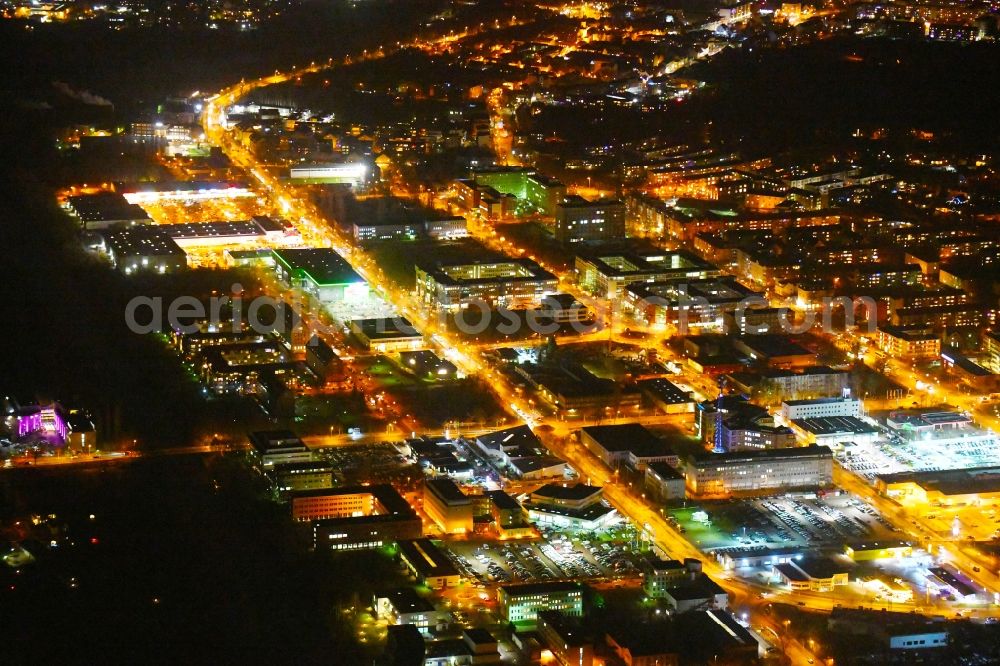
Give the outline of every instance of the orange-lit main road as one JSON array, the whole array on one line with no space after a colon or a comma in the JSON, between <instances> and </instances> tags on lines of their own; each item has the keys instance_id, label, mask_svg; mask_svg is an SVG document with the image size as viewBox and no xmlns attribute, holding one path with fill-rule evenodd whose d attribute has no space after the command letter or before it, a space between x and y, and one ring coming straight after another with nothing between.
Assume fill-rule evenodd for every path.
<instances>
[{"instance_id":1,"label":"orange-lit main road","mask_svg":"<svg viewBox=\"0 0 1000 666\"><path fill-rule=\"evenodd\" d=\"M450 333L412 294L396 288L363 250L333 226L325 223L320 212L298 191L271 174L222 125L224 110L251 91L359 60L379 58L405 45L399 44L392 50L380 49L344 59L280 72L225 89L209 100L202 117L207 138L225 151L234 163L247 169L285 215L297 223L307 244L335 248L382 297L422 330L435 347L465 373L485 377L503 406L532 427L550 425L554 435L562 435L586 422L567 423L544 416L524 401L504 376L485 362L481 354L483 347L467 342ZM547 444L553 452L571 463L590 482L604 486L606 499L625 517L634 523L663 552L674 558L690 557L705 560L705 570L729 592L736 608L745 608L751 615L750 625L766 628L777 635L784 633L762 609L769 603L761 594L775 590L733 576L710 557L707 561L699 550L665 521L663 514L644 499L640 490L633 490L583 447L564 436L548 436ZM837 595L798 591L775 595L775 599L826 612L843 600ZM510 131L503 123L501 91L495 90L488 96L494 115L493 132L505 161L510 162ZM883 508L884 501L855 477L839 469L837 482ZM784 637L782 647L794 663L810 663L818 657L803 644ZM884 507L887 518L903 529L922 538L928 536L907 523L900 510ZM407 43L431 51L462 39L465 35L449 35L438 40ZM620 335L619 326L612 324L593 336L614 339ZM702 377L690 381L705 395L711 395L714 387ZM349 439L320 437L315 443L337 446L349 443ZM565 275L560 278L585 304L591 298L575 289ZM674 355L656 338L648 343L669 357ZM949 613L945 608L919 608L923 613ZM919 609L913 604L895 604L899 608ZM488 230L477 230L488 243ZM997 582L978 580L989 588ZM959 553L954 556L956 563L963 563ZM383 438L381 432L365 438Z\"/></svg>"}]
</instances>

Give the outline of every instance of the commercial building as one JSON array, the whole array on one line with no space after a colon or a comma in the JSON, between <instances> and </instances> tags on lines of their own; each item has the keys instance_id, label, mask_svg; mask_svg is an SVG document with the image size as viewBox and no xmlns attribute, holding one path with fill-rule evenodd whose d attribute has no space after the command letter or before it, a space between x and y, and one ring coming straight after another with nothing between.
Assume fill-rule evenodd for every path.
<instances>
[{"instance_id":1,"label":"commercial building","mask_svg":"<svg viewBox=\"0 0 1000 666\"><path fill-rule=\"evenodd\" d=\"M375 515L379 513L378 498L373 494L364 490L356 490L346 491L342 488L313 488L289 492L289 502L292 520L300 522L324 519Z\"/></svg>"},{"instance_id":2,"label":"commercial building","mask_svg":"<svg viewBox=\"0 0 1000 666\"><path fill-rule=\"evenodd\" d=\"M530 523L528 513L517 500L502 490L495 490L484 493L489 512L495 532L503 539L514 538L532 537L538 535Z\"/></svg>"},{"instance_id":3,"label":"commercial building","mask_svg":"<svg viewBox=\"0 0 1000 666\"><path fill-rule=\"evenodd\" d=\"M289 179L298 184L314 184L345 183L356 186L362 184L369 176L370 169L364 162L345 162L343 163L333 163L301 164L290 167L289 172Z\"/></svg>"},{"instance_id":4,"label":"commercial building","mask_svg":"<svg viewBox=\"0 0 1000 666\"><path fill-rule=\"evenodd\" d=\"M85 231L94 231L119 226L126 227L140 225L152 225L153 221L142 207L136 204L129 203L121 194L112 192L101 192L93 194L71 196L66 199L65 208L80 221L81 228Z\"/></svg>"},{"instance_id":5,"label":"commercial building","mask_svg":"<svg viewBox=\"0 0 1000 666\"><path fill-rule=\"evenodd\" d=\"M640 405L642 395L631 387L619 388L614 380L596 376L581 363L573 359L557 359L539 363L522 363L514 367L515 372L537 391L540 397L554 408L570 413L604 410L613 400L616 407L620 409Z\"/></svg>"},{"instance_id":6,"label":"commercial building","mask_svg":"<svg viewBox=\"0 0 1000 666\"><path fill-rule=\"evenodd\" d=\"M985 357L985 361L988 367L995 372L1000 372L1000 332L992 331L987 331L983 337L983 342Z\"/></svg>"},{"instance_id":7,"label":"commercial building","mask_svg":"<svg viewBox=\"0 0 1000 666\"><path fill-rule=\"evenodd\" d=\"M461 581L461 577L458 571L442 551L431 541L425 538L410 540L399 541L399 551L401 559L407 567L417 578L421 583L433 589L443 589L457 586Z\"/></svg>"},{"instance_id":8,"label":"commercial building","mask_svg":"<svg viewBox=\"0 0 1000 666\"><path fill-rule=\"evenodd\" d=\"M427 262L416 265L416 295L420 301L428 307L456 310L465 305L484 302L492 306L512 306L537 304L546 296L558 293L558 279L551 273L543 269L535 262L528 259L517 259L505 258L492 261L444 264Z\"/></svg>"},{"instance_id":9,"label":"commercial building","mask_svg":"<svg viewBox=\"0 0 1000 666\"><path fill-rule=\"evenodd\" d=\"M471 533L473 529L473 504L472 499L465 495L455 483L447 478L438 478L434 479L426 479L424 483L423 506L425 512L440 528L445 534L458 534Z\"/></svg>"},{"instance_id":10,"label":"commercial building","mask_svg":"<svg viewBox=\"0 0 1000 666\"><path fill-rule=\"evenodd\" d=\"M525 202L544 215L552 216L556 214L556 206L566 197L566 186L557 180L538 173L528 168L518 167L492 167L474 171L470 180L458 182L464 184L467 192L462 193L460 187L456 187L459 191L459 199L471 210L479 205L482 190L489 188L502 195L509 195Z\"/></svg>"},{"instance_id":11,"label":"commercial building","mask_svg":"<svg viewBox=\"0 0 1000 666\"><path fill-rule=\"evenodd\" d=\"M425 346L424 338L405 317L387 317L355 320L348 322L349 329L364 349L384 353L388 353L419 349Z\"/></svg>"},{"instance_id":12,"label":"commercial building","mask_svg":"<svg viewBox=\"0 0 1000 666\"><path fill-rule=\"evenodd\" d=\"M400 588L389 591L374 594L373 605L378 618L386 621L391 625L413 625L424 635L430 634L432 630L444 629L452 620L451 612L444 610L437 610L431 602L420 596L411 588Z\"/></svg>"},{"instance_id":13,"label":"commercial building","mask_svg":"<svg viewBox=\"0 0 1000 666\"><path fill-rule=\"evenodd\" d=\"M980 505L997 505L1000 501L1000 467L992 466L962 469L903 472L878 475L875 480L875 486L879 493L905 503L911 503L923 506L953 506L974 503Z\"/></svg>"},{"instance_id":14,"label":"commercial building","mask_svg":"<svg viewBox=\"0 0 1000 666\"><path fill-rule=\"evenodd\" d=\"M776 425L774 418L765 411L761 413L758 409L753 409L749 406L724 414L721 423L716 423L717 433L713 445L725 452L783 449L795 446L797 442L794 432L786 426Z\"/></svg>"},{"instance_id":15,"label":"commercial building","mask_svg":"<svg viewBox=\"0 0 1000 666\"><path fill-rule=\"evenodd\" d=\"M460 638L434 640L425 643L423 657L412 656L404 660L395 660L392 664L406 665L410 664L428 666L473 666L499 664L501 660L498 641L484 628L463 629Z\"/></svg>"},{"instance_id":16,"label":"commercial building","mask_svg":"<svg viewBox=\"0 0 1000 666\"><path fill-rule=\"evenodd\" d=\"M373 215L350 215L350 229L355 239L360 242L395 240L414 240L420 238L427 238L445 240L468 237L467 219L460 216L441 216L422 211L412 211L405 208L399 215L388 217Z\"/></svg>"},{"instance_id":17,"label":"commercial building","mask_svg":"<svg viewBox=\"0 0 1000 666\"><path fill-rule=\"evenodd\" d=\"M658 253L582 254L576 256L575 263L578 283L587 291L603 298L614 299L622 297L625 286L639 282L655 283L676 280L708 279L721 276L721 270L685 250Z\"/></svg>"},{"instance_id":18,"label":"commercial building","mask_svg":"<svg viewBox=\"0 0 1000 666\"><path fill-rule=\"evenodd\" d=\"M896 558L905 558L913 555L913 547L911 543L900 540L882 540L878 541L859 541L845 545L844 555L857 562Z\"/></svg>"},{"instance_id":19,"label":"commercial building","mask_svg":"<svg viewBox=\"0 0 1000 666\"><path fill-rule=\"evenodd\" d=\"M313 547L317 549L352 550L379 548L387 544L403 540L419 539L422 535L422 524L420 518L401 495L389 484L338 488L337 492L345 496L343 507L352 513L336 517L313 520ZM357 515L357 509L360 505L361 515Z\"/></svg>"},{"instance_id":20,"label":"commercial building","mask_svg":"<svg viewBox=\"0 0 1000 666\"><path fill-rule=\"evenodd\" d=\"M697 574L701 572L701 561L692 559L683 562L678 560L663 560L650 554L640 563L643 577L643 589L647 596L654 598L663 598L668 590L679 586L691 580Z\"/></svg>"},{"instance_id":21,"label":"commercial building","mask_svg":"<svg viewBox=\"0 0 1000 666\"><path fill-rule=\"evenodd\" d=\"M951 411L929 411L923 412L915 410L896 410L889 413L886 419L886 425L898 435L904 438L912 440L919 439L923 441L957 438L971 438L987 434L986 432L972 429L973 419L967 413Z\"/></svg>"},{"instance_id":22,"label":"commercial building","mask_svg":"<svg viewBox=\"0 0 1000 666\"><path fill-rule=\"evenodd\" d=\"M614 663L621 663L627 666L677 666L681 664L748 664L757 662L759 648L757 638L728 611L720 610L694 610L677 615L669 621L630 624L612 629L604 637L613 655Z\"/></svg>"},{"instance_id":23,"label":"commercial building","mask_svg":"<svg viewBox=\"0 0 1000 666\"><path fill-rule=\"evenodd\" d=\"M114 267L127 275L138 272L171 273L187 268L187 256L185 252L161 226L136 226L122 229L109 229L102 232L104 248Z\"/></svg>"},{"instance_id":24,"label":"commercial building","mask_svg":"<svg viewBox=\"0 0 1000 666\"><path fill-rule=\"evenodd\" d=\"M734 338L733 345L736 351L745 355L753 362L762 362L774 367L797 367L807 366L815 362L817 355L785 336L776 334L762 334L760 335L747 335Z\"/></svg>"},{"instance_id":25,"label":"commercial building","mask_svg":"<svg viewBox=\"0 0 1000 666\"><path fill-rule=\"evenodd\" d=\"M826 592L833 591L835 587L848 585L849 579L849 568L845 564L829 558L815 557L794 558L787 562L774 565L773 570L773 576L794 591L806 590L820 592Z\"/></svg>"},{"instance_id":26,"label":"commercial building","mask_svg":"<svg viewBox=\"0 0 1000 666\"><path fill-rule=\"evenodd\" d=\"M572 196L555 205L555 238L564 244L574 242L589 241L618 240L625 237L625 205L622 201L606 199L588 201L580 197Z\"/></svg>"},{"instance_id":27,"label":"commercial building","mask_svg":"<svg viewBox=\"0 0 1000 666\"><path fill-rule=\"evenodd\" d=\"M798 444L795 435L789 427L777 425L774 418L765 408L750 402L742 395L729 395L719 399L702 402L697 405L695 425L701 440L718 451L734 451L788 448Z\"/></svg>"},{"instance_id":28,"label":"commercial building","mask_svg":"<svg viewBox=\"0 0 1000 666\"><path fill-rule=\"evenodd\" d=\"M415 351L400 351L399 356L400 365L417 377L432 380L442 380L455 378L458 371L457 366L448 360L441 358L431 350L417 350Z\"/></svg>"},{"instance_id":29,"label":"commercial building","mask_svg":"<svg viewBox=\"0 0 1000 666\"><path fill-rule=\"evenodd\" d=\"M540 480L564 477L567 469L566 463L562 460L550 455L528 426L524 425L477 436L474 443L482 453L503 476L520 480Z\"/></svg>"},{"instance_id":30,"label":"commercial building","mask_svg":"<svg viewBox=\"0 0 1000 666\"><path fill-rule=\"evenodd\" d=\"M292 432L287 430L272 430L270 431L257 431L249 433L250 453L256 463L266 470L280 464L297 463L313 463L313 454L306 444L296 435Z\"/></svg>"},{"instance_id":31,"label":"commercial building","mask_svg":"<svg viewBox=\"0 0 1000 666\"><path fill-rule=\"evenodd\" d=\"M945 368L965 384L975 389L986 392L995 391L1000 385L1000 376L952 347L944 347L940 358Z\"/></svg>"},{"instance_id":32,"label":"commercial building","mask_svg":"<svg viewBox=\"0 0 1000 666\"><path fill-rule=\"evenodd\" d=\"M724 569L771 567L778 564L785 563L804 556L805 547L779 548L765 548L750 547L746 548L725 549L715 555Z\"/></svg>"},{"instance_id":33,"label":"commercial building","mask_svg":"<svg viewBox=\"0 0 1000 666\"><path fill-rule=\"evenodd\" d=\"M832 468L833 458L831 450L823 445L806 447L718 454L697 454L688 459L685 469L688 492L692 497L727 496L744 493L748 494L769 493L781 490L823 488L832 484Z\"/></svg>"},{"instance_id":34,"label":"commercial building","mask_svg":"<svg viewBox=\"0 0 1000 666\"><path fill-rule=\"evenodd\" d=\"M563 666L591 666L594 662L594 646L592 641L585 637L579 627L577 622L567 617L563 613L556 611L538 611L537 616L537 632L542 641L548 648L557 662Z\"/></svg>"},{"instance_id":35,"label":"commercial building","mask_svg":"<svg viewBox=\"0 0 1000 666\"><path fill-rule=\"evenodd\" d=\"M676 613L685 613L693 611L716 610L723 610L728 607L728 595L724 589L703 573L693 573L690 579L684 581L680 584L664 590L663 597L668 607Z\"/></svg>"},{"instance_id":36,"label":"commercial building","mask_svg":"<svg viewBox=\"0 0 1000 666\"><path fill-rule=\"evenodd\" d=\"M946 648L949 643L949 635L945 620L941 618L930 618L909 612L898 612L882 610L871 610L837 607L831 611L827 621L828 629L840 640L847 640L851 636L868 636L879 640L883 648L887 648L890 652L901 651L917 651ZM910 661L925 661L926 657L918 658L914 655L896 655L887 658L897 660L901 657Z\"/></svg>"},{"instance_id":37,"label":"commercial building","mask_svg":"<svg viewBox=\"0 0 1000 666\"><path fill-rule=\"evenodd\" d=\"M115 185L115 190L121 193L129 203L141 204L148 202L185 200L190 201L200 201L216 199L255 197L257 193L250 189L245 183L235 182L195 181L163 181L159 182L141 182Z\"/></svg>"},{"instance_id":38,"label":"commercial building","mask_svg":"<svg viewBox=\"0 0 1000 666\"><path fill-rule=\"evenodd\" d=\"M686 495L686 481L684 475L675 467L665 462L651 462L646 467L644 479L644 486L651 499L656 502L670 502L684 499Z\"/></svg>"},{"instance_id":39,"label":"commercial building","mask_svg":"<svg viewBox=\"0 0 1000 666\"><path fill-rule=\"evenodd\" d=\"M747 307L754 301L763 303L763 295L744 286L730 276L704 279L678 279L661 282L639 282L628 285L624 290L624 303L645 325L680 327L683 333L689 330L696 332L707 331L722 332L726 329L726 316L742 309L741 321L746 320L747 314L754 312Z\"/></svg>"},{"instance_id":40,"label":"commercial building","mask_svg":"<svg viewBox=\"0 0 1000 666\"><path fill-rule=\"evenodd\" d=\"M247 221L219 221L169 224L158 227L178 244L180 248L197 247L217 247L250 243L259 243L269 245L281 245L293 240L301 240L293 227L289 228L267 216L257 216Z\"/></svg>"},{"instance_id":41,"label":"commercial building","mask_svg":"<svg viewBox=\"0 0 1000 666\"><path fill-rule=\"evenodd\" d=\"M357 274L347 261L331 248L274 249L275 267L279 278L291 286L301 289L324 303L350 304L363 305L369 302L369 288L367 282Z\"/></svg>"},{"instance_id":42,"label":"commercial building","mask_svg":"<svg viewBox=\"0 0 1000 666\"><path fill-rule=\"evenodd\" d=\"M572 295L567 293L557 293L543 297L538 307L533 310L539 318L548 319L558 324L578 322L592 322L593 314L591 310Z\"/></svg>"},{"instance_id":43,"label":"commercial building","mask_svg":"<svg viewBox=\"0 0 1000 666\"><path fill-rule=\"evenodd\" d=\"M832 417L807 418L791 420L791 428L805 443L833 447L849 442L856 444L865 444L872 443L879 438L879 431L877 427L867 420L853 416L836 416Z\"/></svg>"},{"instance_id":44,"label":"commercial building","mask_svg":"<svg viewBox=\"0 0 1000 666\"><path fill-rule=\"evenodd\" d=\"M325 382L339 376L343 369L343 363L331 346L317 335L313 335L305 345L306 353L305 360L308 367L320 380Z\"/></svg>"},{"instance_id":45,"label":"commercial building","mask_svg":"<svg viewBox=\"0 0 1000 666\"><path fill-rule=\"evenodd\" d=\"M273 463L265 470L265 474L278 494L283 496L293 492L321 489L328 489L332 487L335 479L334 471L329 462L318 461L298 461Z\"/></svg>"},{"instance_id":46,"label":"commercial building","mask_svg":"<svg viewBox=\"0 0 1000 666\"><path fill-rule=\"evenodd\" d=\"M593 454L612 469L618 469L625 465L629 465L634 469L642 471L648 463L660 461L676 464L680 461L675 452L663 441L639 423L583 427L578 434L580 442Z\"/></svg>"},{"instance_id":47,"label":"commercial building","mask_svg":"<svg viewBox=\"0 0 1000 666\"><path fill-rule=\"evenodd\" d=\"M637 382L639 389L650 402L665 414L693 413L695 408L695 401L692 392L683 390L665 378L653 378Z\"/></svg>"},{"instance_id":48,"label":"commercial building","mask_svg":"<svg viewBox=\"0 0 1000 666\"><path fill-rule=\"evenodd\" d=\"M557 611L567 616L578 617L583 615L583 589L580 584L573 582L546 582L499 586L497 594L501 617L504 621L522 625L535 625L539 611Z\"/></svg>"},{"instance_id":49,"label":"commercial building","mask_svg":"<svg viewBox=\"0 0 1000 666\"><path fill-rule=\"evenodd\" d=\"M579 483L572 485L564 485L550 483L533 491L524 505L531 520L540 525L552 525L563 528L587 531L593 531L605 528L616 520L616 511L603 500L603 492L601 488Z\"/></svg>"},{"instance_id":50,"label":"commercial building","mask_svg":"<svg viewBox=\"0 0 1000 666\"><path fill-rule=\"evenodd\" d=\"M802 400L790 400L782 402L780 413L785 420L838 417L845 416L860 418L861 414L861 401L856 399L831 397Z\"/></svg>"}]
</instances>

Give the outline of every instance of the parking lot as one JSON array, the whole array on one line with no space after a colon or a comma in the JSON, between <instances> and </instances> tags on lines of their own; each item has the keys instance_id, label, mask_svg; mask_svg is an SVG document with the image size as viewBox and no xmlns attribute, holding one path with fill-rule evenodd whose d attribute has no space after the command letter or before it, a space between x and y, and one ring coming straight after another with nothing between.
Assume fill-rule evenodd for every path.
<instances>
[{"instance_id":1,"label":"parking lot","mask_svg":"<svg viewBox=\"0 0 1000 666\"><path fill-rule=\"evenodd\" d=\"M967 441L949 441L946 445L932 440L911 440L880 441L870 444L855 444L845 445L843 453L839 456L839 461L845 468L873 484L875 477L882 474L915 471L932 471L995 466L1000 465L1000 449L996 445L996 440L984 440L971 438Z\"/></svg>"},{"instance_id":2,"label":"parking lot","mask_svg":"<svg viewBox=\"0 0 1000 666\"><path fill-rule=\"evenodd\" d=\"M454 541L447 544L454 561L463 574L482 583L534 582L565 579L620 579L638 576L640 571L639 562L642 554L635 552L633 546L619 542L574 538L556 533L549 533L544 540L530 542L474 541Z\"/></svg>"},{"instance_id":3,"label":"parking lot","mask_svg":"<svg viewBox=\"0 0 1000 666\"><path fill-rule=\"evenodd\" d=\"M722 553L729 549L807 547L839 546L848 541L886 537L891 535L893 528L876 510L860 500L847 494L821 496L803 495L701 503L697 506L672 511L670 517L685 533L688 539L705 552Z\"/></svg>"},{"instance_id":4,"label":"parking lot","mask_svg":"<svg viewBox=\"0 0 1000 666\"><path fill-rule=\"evenodd\" d=\"M391 442L376 442L343 446L317 447L313 450L317 456L331 463L338 477L348 483L364 481L374 475L381 479L398 482L403 480L400 475L417 480L418 473Z\"/></svg>"}]
</instances>

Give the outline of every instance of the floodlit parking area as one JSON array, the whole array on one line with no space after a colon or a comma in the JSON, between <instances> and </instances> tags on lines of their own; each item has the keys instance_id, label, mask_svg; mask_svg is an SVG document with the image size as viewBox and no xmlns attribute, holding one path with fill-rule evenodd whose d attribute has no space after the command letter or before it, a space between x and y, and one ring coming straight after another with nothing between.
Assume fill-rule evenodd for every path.
<instances>
[{"instance_id":1,"label":"floodlit parking area","mask_svg":"<svg viewBox=\"0 0 1000 666\"><path fill-rule=\"evenodd\" d=\"M893 533L893 527L873 508L847 493L822 495L790 495L765 498L706 502L671 511L668 518L680 528L688 539L703 551L717 554L750 548L784 548L796 546L811 547L841 545L847 541L888 537Z\"/></svg>"},{"instance_id":2,"label":"floodlit parking area","mask_svg":"<svg viewBox=\"0 0 1000 666\"><path fill-rule=\"evenodd\" d=\"M375 476L382 478L391 478L395 472L411 468L408 462L391 442L378 442L346 446L326 447L318 447L314 449L315 455L330 462L339 477L353 480Z\"/></svg>"},{"instance_id":3,"label":"floodlit parking area","mask_svg":"<svg viewBox=\"0 0 1000 666\"><path fill-rule=\"evenodd\" d=\"M257 215L274 215L274 209L264 197L241 197L235 198L200 200L163 200L152 202L143 202L141 206L153 221L159 224L172 224L221 221L246 221Z\"/></svg>"},{"instance_id":4,"label":"floodlit parking area","mask_svg":"<svg viewBox=\"0 0 1000 666\"><path fill-rule=\"evenodd\" d=\"M929 507L921 516L922 523L944 538L952 537L978 541L988 541L1000 539L1000 518L997 507L993 505L969 504L967 505L940 507Z\"/></svg>"},{"instance_id":5,"label":"floodlit parking area","mask_svg":"<svg viewBox=\"0 0 1000 666\"><path fill-rule=\"evenodd\" d=\"M639 562L642 555L632 545L620 542L581 539L553 534L542 541L523 541L454 541L447 544L455 562L464 575L483 584L517 582L534 582L565 579L618 579L638 577L640 571Z\"/></svg>"},{"instance_id":6,"label":"floodlit parking area","mask_svg":"<svg viewBox=\"0 0 1000 666\"><path fill-rule=\"evenodd\" d=\"M1000 450L995 441L971 438L967 441L937 442L933 440L906 440L880 441L868 444L847 444L839 455L839 461L845 468L872 483L878 475L913 471L933 471L996 466L1000 465Z\"/></svg>"}]
</instances>

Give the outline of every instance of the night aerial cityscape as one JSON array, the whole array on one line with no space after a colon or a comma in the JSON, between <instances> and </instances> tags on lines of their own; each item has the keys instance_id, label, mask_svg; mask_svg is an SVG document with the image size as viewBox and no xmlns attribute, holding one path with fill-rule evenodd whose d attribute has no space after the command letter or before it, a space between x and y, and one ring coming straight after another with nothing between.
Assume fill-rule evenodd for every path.
<instances>
[{"instance_id":1,"label":"night aerial cityscape","mask_svg":"<svg viewBox=\"0 0 1000 666\"><path fill-rule=\"evenodd\" d=\"M0 390L0 664L304 664L396 666L1000 665L1000 0L128 0L0 0L0 275L5 307Z\"/></svg>"}]
</instances>

